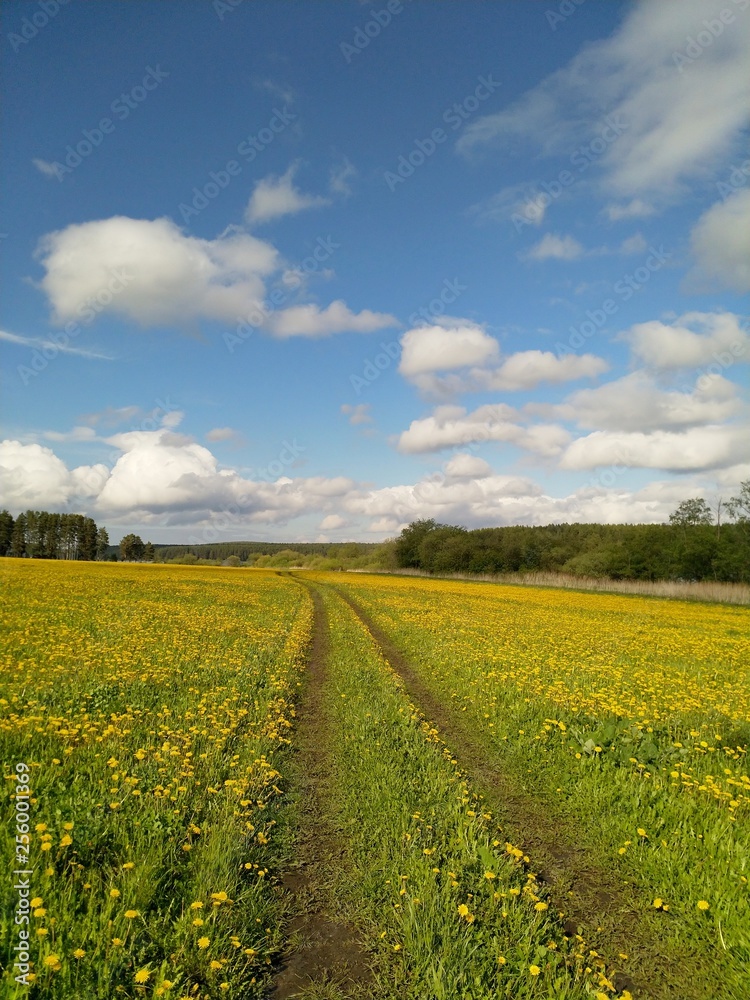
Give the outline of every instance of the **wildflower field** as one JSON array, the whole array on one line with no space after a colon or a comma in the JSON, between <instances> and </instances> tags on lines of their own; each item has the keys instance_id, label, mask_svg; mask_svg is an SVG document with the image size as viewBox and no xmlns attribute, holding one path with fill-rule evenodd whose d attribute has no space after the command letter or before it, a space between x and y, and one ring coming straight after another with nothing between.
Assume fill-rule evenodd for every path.
<instances>
[{"instance_id":1,"label":"wildflower field","mask_svg":"<svg viewBox=\"0 0 750 1000\"><path fill-rule=\"evenodd\" d=\"M682 1000L746 1000L750 995L750 612L747 608L503 585L366 575L3 559L0 721L3 766L2 997L67 998L376 998L380 1000L678 998ZM307 964L293 960L305 947L304 909L318 930L345 924L356 941L338 967L321 945ZM316 746L300 740L312 713Z\"/></svg>"}]
</instances>

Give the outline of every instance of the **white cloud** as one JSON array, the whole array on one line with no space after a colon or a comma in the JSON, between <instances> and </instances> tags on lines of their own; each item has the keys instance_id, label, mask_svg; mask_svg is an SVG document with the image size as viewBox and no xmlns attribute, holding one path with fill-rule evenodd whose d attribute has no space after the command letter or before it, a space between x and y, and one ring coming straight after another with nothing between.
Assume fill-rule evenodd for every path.
<instances>
[{"instance_id":1,"label":"white cloud","mask_svg":"<svg viewBox=\"0 0 750 1000\"><path fill-rule=\"evenodd\" d=\"M485 405L472 412L457 406L440 406L428 417L413 421L408 429L400 434L397 441L398 450L406 454L428 453L450 447L490 441L510 443L543 457L553 457L559 454L570 440L569 432L556 425L537 425L527 428L513 422L518 413L504 403Z\"/></svg>"},{"instance_id":2,"label":"white cloud","mask_svg":"<svg viewBox=\"0 0 750 1000\"><path fill-rule=\"evenodd\" d=\"M579 242L569 235L563 237L552 233L546 233L543 238L522 256L525 260L541 261L549 259L553 259L569 261L577 259L584 255L584 248Z\"/></svg>"},{"instance_id":3,"label":"white cloud","mask_svg":"<svg viewBox=\"0 0 750 1000\"><path fill-rule=\"evenodd\" d=\"M640 218L648 217L654 214L655 208L650 204L637 197L624 204L611 203L605 206L604 212L610 221L620 221L625 219Z\"/></svg>"},{"instance_id":4,"label":"white cloud","mask_svg":"<svg viewBox=\"0 0 750 1000\"><path fill-rule=\"evenodd\" d=\"M279 268L279 256L274 247L246 233L228 232L212 241L186 236L171 220L164 218L151 221L117 216L108 219L73 225L42 238L37 253L46 273L40 284L50 301L56 321L80 320L88 302L98 305L98 311L108 311L148 326L205 318L235 322L238 315L263 308L264 278Z\"/></svg>"},{"instance_id":5,"label":"white cloud","mask_svg":"<svg viewBox=\"0 0 750 1000\"><path fill-rule=\"evenodd\" d=\"M382 328L397 325L398 321L391 315L365 309L358 313L352 312L342 300L336 300L324 309L312 304L296 306L274 312L267 319L267 327L274 336L283 339L293 336L322 337L341 332L369 333Z\"/></svg>"},{"instance_id":6,"label":"white cloud","mask_svg":"<svg viewBox=\"0 0 750 1000\"><path fill-rule=\"evenodd\" d=\"M527 139L548 155L571 155L580 143L589 143L598 132L605 144L599 159L608 189L625 199L649 193L671 196L687 179L702 179L732 149L746 123L750 75L746 72L750 18L724 0L689 0L656 3L645 1L630 7L620 27L609 38L586 45L564 68L552 74L501 112L476 119L465 127L456 147L465 153L487 144L510 144ZM695 59L679 61L674 55L686 52L689 37L705 30L705 21L715 19L726 8L733 12L733 20Z\"/></svg>"},{"instance_id":7,"label":"white cloud","mask_svg":"<svg viewBox=\"0 0 750 1000\"><path fill-rule=\"evenodd\" d=\"M0 441L0 466L3 482L3 502L15 513L28 509L52 509L64 507L71 501L77 502L95 496L108 472L105 465L83 466L70 470L49 448L36 444L26 444L12 440Z\"/></svg>"},{"instance_id":8,"label":"white cloud","mask_svg":"<svg viewBox=\"0 0 750 1000\"><path fill-rule=\"evenodd\" d=\"M50 177L58 177L58 168L54 163L38 158L34 158L32 161L33 165L45 176Z\"/></svg>"},{"instance_id":9,"label":"white cloud","mask_svg":"<svg viewBox=\"0 0 750 1000\"><path fill-rule=\"evenodd\" d=\"M496 340L487 334L482 327L467 320L459 320L452 326L443 321L433 325L417 327L406 332L401 339L402 351L398 372L408 378L424 374L482 364L495 358L499 353L499 346Z\"/></svg>"},{"instance_id":10,"label":"white cloud","mask_svg":"<svg viewBox=\"0 0 750 1000\"><path fill-rule=\"evenodd\" d=\"M572 442L560 459L560 467L566 469L590 469L602 466L617 466L629 468L651 468L676 472L713 470L738 463L747 457L747 434L746 427L708 425L691 428L682 433L661 430L650 433L609 431L596 431Z\"/></svg>"},{"instance_id":11,"label":"white cloud","mask_svg":"<svg viewBox=\"0 0 750 1000\"><path fill-rule=\"evenodd\" d=\"M546 212L552 201L548 193L538 190L534 184L517 184L505 187L488 199L471 206L469 212L480 221L502 221L512 220L516 216L521 224L529 224L538 226L543 222Z\"/></svg>"},{"instance_id":12,"label":"white cloud","mask_svg":"<svg viewBox=\"0 0 750 1000\"><path fill-rule=\"evenodd\" d=\"M716 203L701 216L691 233L691 246L697 265L691 277L707 279L713 284L741 293L750 292L750 189L744 189L733 194L724 201Z\"/></svg>"},{"instance_id":13,"label":"white cloud","mask_svg":"<svg viewBox=\"0 0 750 1000\"><path fill-rule=\"evenodd\" d=\"M747 361L750 357L750 334L739 326L739 317L731 313L708 313L692 312L677 318L670 324L655 320L635 325L621 334L619 338L629 341L633 355L640 362L651 368L659 370L674 370L715 365L718 372L728 369L739 360Z\"/></svg>"},{"instance_id":14,"label":"white cloud","mask_svg":"<svg viewBox=\"0 0 750 1000\"><path fill-rule=\"evenodd\" d=\"M220 442L234 440L239 436L237 431L229 427L220 427L209 430L205 435L205 440L209 442Z\"/></svg>"},{"instance_id":15,"label":"white cloud","mask_svg":"<svg viewBox=\"0 0 750 1000\"><path fill-rule=\"evenodd\" d=\"M352 190L349 180L357 176L357 170L347 157L342 163L332 168L330 174L330 190L334 193L346 198L351 196Z\"/></svg>"},{"instance_id":16,"label":"white cloud","mask_svg":"<svg viewBox=\"0 0 750 1000\"><path fill-rule=\"evenodd\" d=\"M321 196L306 194L297 189L293 182L299 163L293 163L283 176L270 175L257 183L250 198L245 215L246 221L251 224L268 222L273 219L330 204L330 200Z\"/></svg>"},{"instance_id":17,"label":"white cloud","mask_svg":"<svg viewBox=\"0 0 750 1000\"><path fill-rule=\"evenodd\" d=\"M186 236L170 219L143 220L117 217L73 226L44 236L37 252L46 273L40 284L50 301L57 322L82 319L92 309L91 319L99 312L110 312L147 326L170 324L192 326L196 320L205 319L227 322L235 326L240 316L282 338L297 336L320 337L344 331L369 332L397 323L393 316L366 310L355 314L339 299L324 308L311 304L273 310L265 305L265 282L284 266L274 246L233 227L212 241Z\"/></svg>"},{"instance_id":18,"label":"white cloud","mask_svg":"<svg viewBox=\"0 0 750 1000\"><path fill-rule=\"evenodd\" d=\"M318 527L321 531L337 530L346 527L348 523L345 518L337 514L331 514L322 519Z\"/></svg>"},{"instance_id":19,"label":"white cloud","mask_svg":"<svg viewBox=\"0 0 750 1000\"><path fill-rule=\"evenodd\" d=\"M629 255L637 253L641 253L646 250L648 245L643 235L639 232L628 238L623 241L620 246L620 251L622 254Z\"/></svg>"},{"instance_id":20,"label":"white cloud","mask_svg":"<svg viewBox=\"0 0 750 1000\"><path fill-rule=\"evenodd\" d=\"M344 403L341 407L341 412L349 416L349 423L353 425L372 423L373 419L369 412L372 404L363 403L354 405Z\"/></svg>"},{"instance_id":21,"label":"white cloud","mask_svg":"<svg viewBox=\"0 0 750 1000\"><path fill-rule=\"evenodd\" d=\"M447 477L454 479L482 479L492 475L492 468L485 460L467 453L457 453L446 462L444 467Z\"/></svg>"},{"instance_id":22,"label":"white cloud","mask_svg":"<svg viewBox=\"0 0 750 1000\"><path fill-rule=\"evenodd\" d=\"M636 371L624 377L592 389L583 389L569 396L561 406L550 408L560 418L574 420L578 426L585 428L622 431L637 431L696 427L725 421L738 413L741 407L735 384L720 376L706 377L691 391L666 390L660 387L652 376L642 371Z\"/></svg>"},{"instance_id":23,"label":"white cloud","mask_svg":"<svg viewBox=\"0 0 750 1000\"><path fill-rule=\"evenodd\" d=\"M98 440L96 433L91 426L77 426L68 432L46 431L43 436L48 440L58 442L89 442Z\"/></svg>"},{"instance_id":24,"label":"white cloud","mask_svg":"<svg viewBox=\"0 0 750 1000\"><path fill-rule=\"evenodd\" d=\"M61 338L55 339L40 337L30 337L14 334L0 329L0 340L41 351L56 352L97 360L116 360L110 355L84 348L78 348L73 346Z\"/></svg>"},{"instance_id":25,"label":"white cloud","mask_svg":"<svg viewBox=\"0 0 750 1000\"><path fill-rule=\"evenodd\" d=\"M444 374L427 373L414 375L409 378L425 395L444 398L467 392L519 391L530 390L542 383L558 384L583 378L593 378L605 372L610 365L603 359L592 354L558 356L549 351L529 350L510 355L496 367L474 368L456 373Z\"/></svg>"}]
</instances>

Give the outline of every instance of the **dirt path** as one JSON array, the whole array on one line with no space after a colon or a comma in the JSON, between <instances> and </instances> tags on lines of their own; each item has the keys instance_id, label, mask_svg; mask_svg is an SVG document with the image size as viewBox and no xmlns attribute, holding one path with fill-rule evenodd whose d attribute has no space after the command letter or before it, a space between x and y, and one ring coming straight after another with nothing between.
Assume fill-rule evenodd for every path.
<instances>
[{"instance_id":1,"label":"dirt path","mask_svg":"<svg viewBox=\"0 0 750 1000\"><path fill-rule=\"evenodd\" d=\"M632 977L622 972L616 974L614 984L618 991L629 989L634 997L673 997L674 969L658 949L658 943L637 933L638 913L627 904L631 889L604 870L590 866L585 851L567 842L559 824L538 800L502 769L502 763L475 740L468 729L429 689L387 635L347 593L335 588L339 596L353 609L379 646L391 666L403 680L408 694L422 714L434 725L464 771L488 804L510 840L532 857L539 881L547 883L553 901L563 913L566 934L581 933L587 940L596 939L596 947L611 961L621 953L638 955L638 973ZM706 1000L688 991L679 1000Z\"/></svg>"},{"instance_id":2,"label":"dirt path","mask_svg":"<svg viewBox=\"0 0 750 1000\"><path fill-rule=\"evenodd\" d=\"M295 915L288 929L292 947L282 962L269 1000L277 1000L306 995L320 997L326 983L331 992L325 992L325 996L353 997L362 995L371 976L367 955L358 941L356 930L334 917L330 886L332 875L340 865L344 849L327 807L327 790L330 779L330 755L324 705L324 689L329 642L329 633L326 611L319 593L310 587L314 608L314 624L304 691L297 713L296 757L293 766L293 781L297 791L299 818L299 838L295 850L295 867L282 879L284 887L293 894Z\"/></svg>"}]
</instances>

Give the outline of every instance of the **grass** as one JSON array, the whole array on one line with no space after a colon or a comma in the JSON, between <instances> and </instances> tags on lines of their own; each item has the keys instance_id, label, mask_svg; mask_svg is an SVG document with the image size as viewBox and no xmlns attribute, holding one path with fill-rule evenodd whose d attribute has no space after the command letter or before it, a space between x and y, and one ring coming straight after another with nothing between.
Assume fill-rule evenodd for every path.
<instances>
[{"instance_id":1,"label":"grass","mask_svg":"<svg viewBox=\"0 0 750 1000\"><path fill-rule=\"evenodd\" d=\"M5 653L0 664L4 696L0 704L0 745L6 774L2 834L3 857L13 857L12 770L19 760L31 766L32 969L29 986L15 981L11 950L18 936L9 919L2 924L3 995L58 998L179 997L262 996L269 965L282 945L279 902L265 874L279 862L274 829L283 811L280 774L289 740L289 716L309 632L310 605L297 585L269 574L235 576L219 571L5 561L2 566L7 599L2 612ZM18 900L7 877L0 885L1 912L12 916Z\"/></svg>"},{"instance_id":2,"label":"grass","mask_svg":"<svg viewBox=\"0 0 750 1000\"><path fill-rule=\"evenodd\" d=\"M532 800L552 840L584 855L586 865L613 875L623 888L622 903L641 953L633 951L624 967L635 976L651 965L664 981L646 983L649 996L670 996L678 983L680 999L736 1000L750 994L750 910L747 881L750 867L750 783L747 772L750 697L747 612L588 595L561 599L552 592L531 592L424 580L405 581L346 577L346 587L407 656L421 678L497 770L510 778L521 799ZM530 814L518 816L519 836Z\"/></svg>"}]
</instances>

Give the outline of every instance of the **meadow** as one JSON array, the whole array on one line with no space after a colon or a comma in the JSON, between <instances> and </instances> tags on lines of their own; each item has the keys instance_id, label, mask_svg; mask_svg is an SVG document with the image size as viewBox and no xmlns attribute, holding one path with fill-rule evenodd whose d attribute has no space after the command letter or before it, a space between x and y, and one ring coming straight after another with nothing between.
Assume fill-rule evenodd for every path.
<instances>
[{"instance_id":1,"label":"meadow","mask_svg":"<svg viewBox=\"0 0 750 1000\"><path fill-rule=\"evenodd\" d=\"M750 992L750 783L746 753L750 737L750 610L736 606L459 581L349 574L4 559L0 717L5 785L2 834L7 876L0 881L2 996L70 998L375 998L379 1000L678 997L682 1000L746 1000ZM16 768L29 767L29 923L18 925ZM340 958L293 963L305 949L305 911L319 929L342 927L355 943ZM14 949L25 926L30 930L28 975L19 982Z\"/></svg>"}]
</instances>

